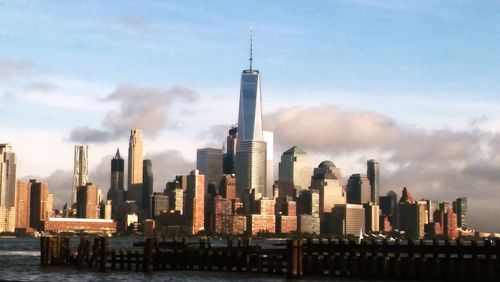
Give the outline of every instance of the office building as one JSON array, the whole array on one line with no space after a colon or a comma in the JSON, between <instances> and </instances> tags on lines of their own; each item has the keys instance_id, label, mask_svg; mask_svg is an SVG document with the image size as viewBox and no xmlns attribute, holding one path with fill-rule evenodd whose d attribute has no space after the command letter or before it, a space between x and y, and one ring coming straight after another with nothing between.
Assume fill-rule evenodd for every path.
<instances>
[{"instance_id":1,"label":"office building","mask_svg":"<svg viewBox=\"0 0 500 282\"><path fill-rule=\"evenodd\" d=\"M311 183L312 166L306 152L294 145L293 147L284 152L281 157L281 161L279 164L279 175L278 179L279 183L280 191L284 191L279 196L296 196L298 191L306 190L310 187Z\"/></svg>"},{"instance_id":2,"label":"office building","mask_svg":"<svg viewBox=\"0 0 500 282\"><path fill-rule=\"evenodd\" d=\"M29 223L30 227L36 230L41 230L42 226L42 222L48 218L48 210L47 206L48 194L48 184L39 182L34 179L30 179L30 218Z\"/></svg>"},{"instance_id":3,"label":"office building","mask_svg":"<svg viewBox=\"0 0 500 282\"><path fill-rule=\"evenodd\" d=\"M163 213L164 213L168 212L169 208L169 198L166 194L162 193L154 192L152 196L151 205L152 214L152 218L155 218Z\"/></svg>"},{"instance_id":4,"label":"office building","mask_svg":"<svg viewBox=\"0 0 500 282\"><path fill-rule=\"evenodd\" d=\"M340 172L340 170L330 161L324 161L319 164L318 168L315 168L311 181L311 189L319 192L319 212L321 218L323 213L331 212L335 205L340 204L347 204L346 194Z\"/></svg>"},{"instance_id":5,"label":"office building","mask_svg":"<svg viewBox=\"0 0 500 282\"><path fill-rule=\"evenodd\" d=\"M250 204L250 194L252 190L258 193L262 193L265 191L267 183L266 170L266 143L262 141L239 141L239 145L236 160L236 188L238 197L242 199L246 210L248 212L248 208Z\"/></svg>"},{"instance_id":6,"label":"office building","mask_svg":"<svg viewBox=\"0 0 500 282\"><path fill-rule=\"evenodd\" d=\"M267 178L266 174L267 170L267 157L266 155L267 145L263 140L262 114L261 97L261 88L259 71L252 69L252 64L253 60L252 53L252 48L250 48L250 67L242 72L241 80L238 121L238 140L236 158L236 181L237 193L244 203L245 209L248 213L248 206L250 203L249 195L253 189L259 193L266 193Z\"/></svg>"},{"instance_id":7,"label":"office building","mask_svg":"<svg viewBox=\"0 0 500 282\"><path fill-rule=\"evenodd\" d=\"M205 213L204 217L205 227L206 230L214 230L213 214L214 210L214 198L220 185L221 179L223 175L223 150L215 148L203 148L201 149L197 149L196 168L200 174L205 175L205 185L204 189L205 199Z\"/></svg>"},{"instance_id":8,"label":"office building","mask_svg":"<svg viewBox=\"0 0 500 282\"><path fill-rule=\"evenodd\" d=\"M119 150L118 148L115 156L111 161L111 168L110 187L107 194L107 199L112 201L112 218L117 219L121 218L120 212L123 204L125 200L124 177L124 160L120 154Z\"/></svg>"},{"instance_id":9,"label":"office building","mask_svg":"<svg viewBox=\"0 0 500 282\"><path fill-rule=\"evenodd\" d=\"M181 216L184 212L184 193L187 188L187 178L180 176L176 176L175 180L167 183L164 192L168 196L169 204L169 211L178 212ZM186 187L183 186L186 185Z\"/></svg>"},{"instance_id":10,"label":"office building","mask_svg":"<svg viewBox=\"0 0 500 282\"><path fill-rule=\"evenodd\" d=\"M87 183L87 184L78 188L77 195L77 218L97 219L99 218L98 205L99 207L98 187L91 183Z\"/></svg>"},{"instance_id":11,"label":"office building","mask_svg":"<svg viewBox=\"0 0 500 282\"><path fill-rule=\"evenodd\" d=\"M297 205L297 213L300 215L304 214L311 215L317 217L319 217L320 213L320 196L319 191L315 190L302 190L299 195Z\"/></svg>"},{"instance_id":12,"label":"office building","mask_svg":"<svg viewBox=\"0 0 500 282\"><path fill-rule=\"evenodd\" d=\"M387 196L380 196L379 199L380 207L382 215L389 216L393 216L395 213L396 206L398 201L396 192L395 192L391 190L385 195Z\"/></svg>"},{"instance_id":13,"label":"office building","mask_svg":"<svg viewBox=\"0 0 500 282\"><path fill-rule=\"evenodd\" d=\"M353 204L362 204L370 202L374 202L371 197L372 193L371 192L371 188L369 180L366 176L359 174L352 174L348 180L347 189L347 202Z\"/></svg>"},{"instance_id":14,"label":"office building","mask_svg":"<svg viewBox=\"0 0 500 282\"><path fill-rule=\"evenodd\" d=\"M367 161L367 177L368 177L371 189L371 202L375 202L375 203L379 204L379 195L380 181L379 164L380 163L373 159Z\"/></svg>"},{"instance_id":15,"label":"office building","mask_svg":"<svg viewBox=\"0 0 500 282\"><path fill-rule=\"evenodd\" d=\"M363 203L363 207L365 211L365 232L376 232L380 231L379 225L380 223L380 211L379 207L376 203L370 202L368 203Z\"/></svg>"},{"instance_id":16,"label":"office building","mask_svg":"<svg viewBox=\"0 0 500 282\"><path fill-rule=\"evenodd\" d=\"M234 174L232 175L224 175L222 178L218 191L219 193L223 198L232 199L236 198L236 178Z\"/></svg>"},{"instance_id":17,"label":"office building","mask_svg":"<svg viewBox=\"0 0 500 282\"><path fill-rule=\"evenodd\" d=\"M16 202L16 221L15 228L25 229L29 228L30 208L30 182L24 181L18 181L17 185Z\"/></svg>"},{"instance_id":18,"label":"office building","mask_svg":"<svg viewBox=\"0 0 500 282\"><path fill-rule=\"evenodd\" d=\"M424 230L427 219L426 210L426 204L421 204L415 200L412 194L404 186L401 198L397 206L396 212L397 214L396 227L400 230L404 231L407 238L410 239L419 239L423 238L424 234Z\"/></svg>"},{"instance_id":19,"label":"office building","mask_svg":"<svg viewBox=\"0 0 500 282\"><path fill-rule=\"evenodd\" d=\"M10 208L15 206L15 201L16 175L16 156L11 144L0 144L0 206L6 207Z\"/></svg>"},{"instance_id":20,"label":"office building","mask_svg":"<svg viewBox=\"0 0 500 282\"><path fill-rule=\"evenodd\" d=\"M440 232L435 232L438 234L443 234L447 236L448 238L452 239L456 239L458 236L457 219L457 215L451 209L446 211L442 209L440 209L433 212L433 222L440 225L439 226Z\"/></svg>"},{"instance_id":21,"label":"office building","mask_svg":"<svg viewBox=\"0 0 500 282\"><path fill-rule=\"evenodd\" d=\"M272 186L273 188L274 178L274 133L270 131L263 131L263 139L266 144L266 185L265 190L261 193L266 197L272 197L273 191Z\"/></svg>"},{"instance_id":22,"label":"office building","mask_svg":"<svg viewBox=\"0 0 500 282\"><path fill-rule=\"evenodd\" d=\"M140 211L142 208L142 203L143 195L142 191L143 171L143 140L142 131L139 129L132 129L130 135L129 143L128 160L128 177L127 200L135 201Z\"/></svg>"},{"instance_id":23,"label":"office building","mask_svg":"<svg viewBox=\"0 0 500 282\"><path fill-rule=\"evenodd\" d=\"M75 204L77 200L77 191L78 187L83 186L89 181L88 153L88 145L75 145L74 150L74 171L73 175L72 198L72 204Z\"/></svg>"},{"instance_id":24,"label":"office building","mask_svg":"<svg viewBox=\"0 0 500 282\"><path fill-rule=\"evenodd\" d=\"M15 206L16 202L16 186L17 182L16 175L16 157L11 145L9 144L0 144L0 231L11 232L15 231L16 210Z\"/></svg>"},{"instance_id":25,"label":"office building","mask_svg":"<svg viewBox=\"0 0 500 282\"><path fill-rule=\"evenodd\" d=\"M223 172L223 167L222 169L223 161L223 153L222 149L212 148L203 148L201 149L197 149L196 168L199 172L201 174L205 175L205 193L209 193L208 192L207 188L210 183L218 187L220 183Z\"/></svg>"},{"instance_id":26,"label":"office building","mask_svg":"<svg viewBox=\"0 0 500 282\"><path fill-rule=\"evenodd\" d=\"M151 209L151 198L153 194L154 180L151 160L147 159L143 161L143 167L142 200L143 214L147 217L151 217L152 210Z\"/></svg>"},{"instance_id":27,"label":"office building","mask_svg":"<svg viewBox=\"0 0 500 282\"><path fill-rule=\"evenodd\" d=\"M184 207L185 217L190 230L189 231L190 234L197 234L199 231L204 230L204 225L205 195L204 191L205 183L205 175L200 174L198 170L194 170L187 177L187 188Z\"/></svg>"},{"instance_id":28,"label":"office building","mask_svg":"<svg viewBox=\"0 0 500 282\"><path fill-rule=\"evenodd\" d=\"M465 229L468 227L467 222L467 198L465 197L460 197L462 198L457 198L453 203L453 209L457 216L457 224L458 228L462 228Z\"/></svg>"},{"instance_id":29,"label":"office building","mask_svg":"<svg viewBox=\"0 0 500 282\"><path fill-rule=\"evenodd\" d=\"M365 231L365 210L362 205L354 204L336 204L333 209L331 213L328 214L321 225L321 233L328 234L335 234L344 236L347 235L359 235L360 233Z\"/></svg>"},{"instance_id":30,"label":"office building","mask_svg":"<svg viewBox=\"0 0 500 282\"><path fill-rule=\"evenodd\" d=\"M100 202L100 217L98 218L102 219L111 220L112 218L112 202L113 201L109 200L104 201L104 200Z\"/></svg>"},{"instance_id":31,"label":"office building","mask_svg":"<svg viewBox=\"0 0 500 282\"><path fill-rule=\"evenodd\" d=\"M231 127L233 128L229 129L228 135L226 139L226 151L223 156L223 173L226 174L235 174L235 160L237 145L237 134L237 127Z\"/></svg>"}]
</instances>

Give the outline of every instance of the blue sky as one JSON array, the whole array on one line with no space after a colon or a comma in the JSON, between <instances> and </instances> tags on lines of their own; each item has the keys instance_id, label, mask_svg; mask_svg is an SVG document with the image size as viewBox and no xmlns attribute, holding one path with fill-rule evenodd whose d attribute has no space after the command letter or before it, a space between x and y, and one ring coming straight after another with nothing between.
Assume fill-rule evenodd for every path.
<instances>
[{"instance_id":1,"label":"blue sky","mask_svg":"<svg viewBox=\"0 0 500 282\"><path fill-rule=\"evenodd\" d=\"M248 61L248 30L253 25L255 33L255 65L263 70L268 88L281 88L293 81L298 83L297 87L337 89L344 91L360 91L401 92L433 95L441 92L460 95L474 95L478 90L491 98L500 86L496 77L500 56L496 50L499 40L500 21L496 13L499 3L484 1L285 1L194 1L187 5L180 1L149 1L145 3L134 1L3 1L1 5L3 12L0 21L3 40L0 49L3 56L27 60L53 72L68 74L82 78L118 82L137 82L150 85L162 86L174 83L187 83L212 87L235 84L234 76Z\"/></svg>"},{"instance_id":2,"label":"blue sky","mask_svg":"<svg viewBox=\"0 0 500 282\"><path fill-rule=\"evenodd\" d=\"M415 196L449 200L462 196L469 196L472 216L478 228L500 231L500 224L484 218L485 214L499 212L496 201L500 195L500 157L500 97L500 51L500 2L494 1L202 1L108 1L0 1L0 143L11 142L17 151L19 177L36 176L48 182L52 191L57 191L56 203L64 202L71 179L73 145L85 142L90 144L91 179L107 191L109 175L109 158L119 146L126 153L129 126L146 129L145 151L153 161L157 191L176 174L187 174L193 167L197 147L222 145L227 128L236 122L241 70L248 67L250 26L254 33L254 67L261 70L264 116L264 126L275 132L275 161L289 147L297 144L307 151L315 165L325 159L331 159L342 169L344 177L365 170L366 159L374 158L382 162L383 192L408 186Z\"/></svg>"}]
</instances>

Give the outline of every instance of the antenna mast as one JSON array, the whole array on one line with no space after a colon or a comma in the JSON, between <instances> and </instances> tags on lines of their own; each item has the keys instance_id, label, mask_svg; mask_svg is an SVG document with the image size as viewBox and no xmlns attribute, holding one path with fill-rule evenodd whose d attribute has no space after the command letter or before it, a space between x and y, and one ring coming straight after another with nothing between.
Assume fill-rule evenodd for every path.
<instances>
[{"instance_id":1,"label":"antenna mast","mask_svg":"<svg viewBox=\"0 0 500 282\"><path fill-rule=\"evenodd\" d=\"M252 49L253 45L252 47L253 39L253 28L251 25L250 34L250 59L249 57L250 64L250 70L252 70L253 55L252 52L253 50Z\"/></svg>"}]
</instances>

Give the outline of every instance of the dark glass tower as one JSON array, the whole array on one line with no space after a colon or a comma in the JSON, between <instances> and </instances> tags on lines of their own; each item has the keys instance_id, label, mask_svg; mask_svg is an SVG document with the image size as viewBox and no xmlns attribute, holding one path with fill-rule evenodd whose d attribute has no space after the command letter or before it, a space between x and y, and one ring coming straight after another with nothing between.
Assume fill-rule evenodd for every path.
<instances>
[{"instance_id":1,"label":"dark glass tower","mask_svg":"<svg viewBox=\"0 0 500 282\"><path fill-rule=\"evenodd\" d=\"M235 172L235 158L236 154L237 136L237 127L233 127L229 130L226 143L226 152L224 153L223 160L223 173L226 174L234 174Z\"/></svg>"},{"instance_id":2,"label":"dark glass tower","mask_svg":"<svg viewBox=\"0 0 500 282\"><path fill-rule=\"evenodd\" d=\"M373 159L367 161L367 176L369 180L371 188L371 201L378 204L379 202L379 184L380 180L379 169L379 163Z\"/></svg>"},{"instance_id":3,"label":"dark glass tower","mask_svg":"<svg viewBox=\"0 0 500 282\"><path fill-rule=\"evenodd\" d=\"M125 200L124 179L124 160L120 154L119 150L118 148L115 157L111 161L111 171L110 188L107 194L107 199L112 201L112 219L120 219L120 214L121 206Z\"/></svg>"},{"instance_id":4,"label":"dark glass tower","mask_svg":"<svg viewBox=\"0 0 500 282\"><path fill-rule=\"evenodd\" d=\"M147 217L151 217L151 198L153 194L153 177L152 164L151 160L147 159L143 161L143 178L142 201L142 206L144 210Z\"/></svg>"}]
</instances>

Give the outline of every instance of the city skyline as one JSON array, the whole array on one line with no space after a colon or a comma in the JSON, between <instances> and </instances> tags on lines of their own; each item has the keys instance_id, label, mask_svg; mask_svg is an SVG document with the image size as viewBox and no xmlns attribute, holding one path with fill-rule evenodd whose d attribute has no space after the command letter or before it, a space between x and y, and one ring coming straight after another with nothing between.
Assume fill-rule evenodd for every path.
<instances>
[{"instance_id":1,"label":"city skyline","mask_svg":"<svg viewBox=\"0 0 500 282\"><path fill-rule=\"evenodd\" d=\"M497 4L449 4L425 2L341 1L333 4L324 2L306 7L296 1L285 9L278 4L260 2L267 10L254 18L242 15L246 7L224 7L223 13L215 11L223 5L219 2L213 6L152 3L148 6L127 2L113 14L111 7L90 2L79 7L82 13L70 17L64 14L73 7L18 3L2 4L5 11L0 32L6 39L0 46L0 98L10 105L1 109L1 143L11 143L17 156L18 179L36 178L48 183L55 198L69 198L72 170L72 149L75 144L89 144L90 180L106 192L109 187L109 162L118 146L125 153L129 129L141 128L145 136L145 159L152 159L155 183L162 185L176 175L183 175L194 169L196 148L221 147L227 131L237 120L239 72L247 65L249 27L254 27L254 67L263 71L263 129L274 131L275 144L274 167L285 150L296 145L307 151L314 168L323 160L330 160L343 170L344 181L353 173L364 173L367 159L380 161L380 194L407 186L415 196L443 200L467 197L469 201L469 220L479 229L498 231L500 226L489 217L499 211L495 201L500 197L498 171L500 102L494 94L498 92L498 54L494 51L498 41L498 16L492 14ZM235 16L229 16L226 9L236 9ZM152 35L163 34L156 40Z\"/></svg>"}]
</instances>

